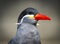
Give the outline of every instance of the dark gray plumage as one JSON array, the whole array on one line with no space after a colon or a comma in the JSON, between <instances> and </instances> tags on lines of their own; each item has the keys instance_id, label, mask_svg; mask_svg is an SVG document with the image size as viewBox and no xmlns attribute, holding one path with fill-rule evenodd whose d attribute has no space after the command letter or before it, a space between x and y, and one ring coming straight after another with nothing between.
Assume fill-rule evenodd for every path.
<instances>
[{"instance_id":1,"label":"dark gray plumage","mask_svg":"<svg viewBox=\"0 0 60 44\"><path fill-rule=\"evenodd\" d=\"M23 23L18 30L16 35L14 39L11 40L9 44L40 44L40 37L36 27L32 25L27 23Z\"/></svg>"},{"instance_id":2,"label":"dark gray plumage","mask_svg":"<svg viewBox=\"0 0 60 44\"><path fill-rule=\"evenodd\" d=\"M19 24L19 28L18 29L15 37L11 40L10 41L8 44L41 44L40 40L40 36L36 26L33 24L37 23L37 21L33 19L29 19L28 17L25 17L22 22L23 23Z\"/></svg>"}]
</instances>

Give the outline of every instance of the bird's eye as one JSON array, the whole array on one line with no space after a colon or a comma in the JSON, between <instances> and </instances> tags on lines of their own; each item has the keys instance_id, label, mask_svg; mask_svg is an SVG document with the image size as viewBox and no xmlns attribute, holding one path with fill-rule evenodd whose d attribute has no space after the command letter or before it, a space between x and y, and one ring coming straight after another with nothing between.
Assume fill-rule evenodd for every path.
<instances>
[{"instance_id":1,"label":"bird's eye","mask_svg":"<svg viewBox=\"0 0 60 44\"><path fill-rule=\"evenodd\" d=\"M35 13L29 12L29 14L33 14Z\"/></svg>"}]
</instances>

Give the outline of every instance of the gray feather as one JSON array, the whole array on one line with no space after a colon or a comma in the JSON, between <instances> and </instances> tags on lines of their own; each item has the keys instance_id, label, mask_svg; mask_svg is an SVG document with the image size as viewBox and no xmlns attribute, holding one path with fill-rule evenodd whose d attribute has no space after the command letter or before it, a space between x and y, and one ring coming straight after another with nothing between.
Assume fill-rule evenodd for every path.
<instances>
[{"instance_id":1,"label":"gray feather","mask_svg":"<svg viewBox=\"0 0 60 44\"><path fill-rule=\"evenodd\" d=\"M10 43L8 44L41 44L40 41L40 37L36 27L34 25L26 23L22 23L24 24L21 24L18 30L14 39L10 41Z\"/></svg>"}]
</instances>

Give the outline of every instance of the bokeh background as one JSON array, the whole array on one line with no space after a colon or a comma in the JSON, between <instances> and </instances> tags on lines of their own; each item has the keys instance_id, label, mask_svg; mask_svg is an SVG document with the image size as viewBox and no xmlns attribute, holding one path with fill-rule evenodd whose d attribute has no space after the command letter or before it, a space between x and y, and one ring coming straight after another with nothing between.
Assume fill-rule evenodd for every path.
<instances>
[{"instance_id":1,"label":"bokeh background","mask_svg":"<svg viewBox=\"0 0 60 44\"><path fill-rule=\"evenodd\" d=\"M0 1L0 44L7 44L10 39L15 36L17 29L17 25L16 24L19 14L25 9L29 7L32 7L36 9L41 13L48 15L50 17L51 17L52 20L50 21L41 21L37 22L41 25L37 26L40 33L40 36L42 44L60 44L60 28L59 24L60 18L59 19L60 15L58 9L59 11L59 5L58 0L17 0L13 1L9 0L2 0L4 1Z\"/></svg>"}]
</instances>

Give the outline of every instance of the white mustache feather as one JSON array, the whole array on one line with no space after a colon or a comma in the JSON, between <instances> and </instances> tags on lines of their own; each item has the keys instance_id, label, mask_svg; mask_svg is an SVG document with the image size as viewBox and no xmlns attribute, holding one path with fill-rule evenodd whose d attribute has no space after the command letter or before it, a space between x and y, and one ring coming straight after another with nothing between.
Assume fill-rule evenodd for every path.
<instances>
[{"instance_id":1,"label":"white mustache feather","mask_svg":"<svg viewBox=\"0 0 60 44\"><path fill-rule=\"evenodd\" d=\"M20 23L16 23L16 25L22 24ZM37 27L39 24L40 23L37 23Z\"/></svg>"}]
</instances>

